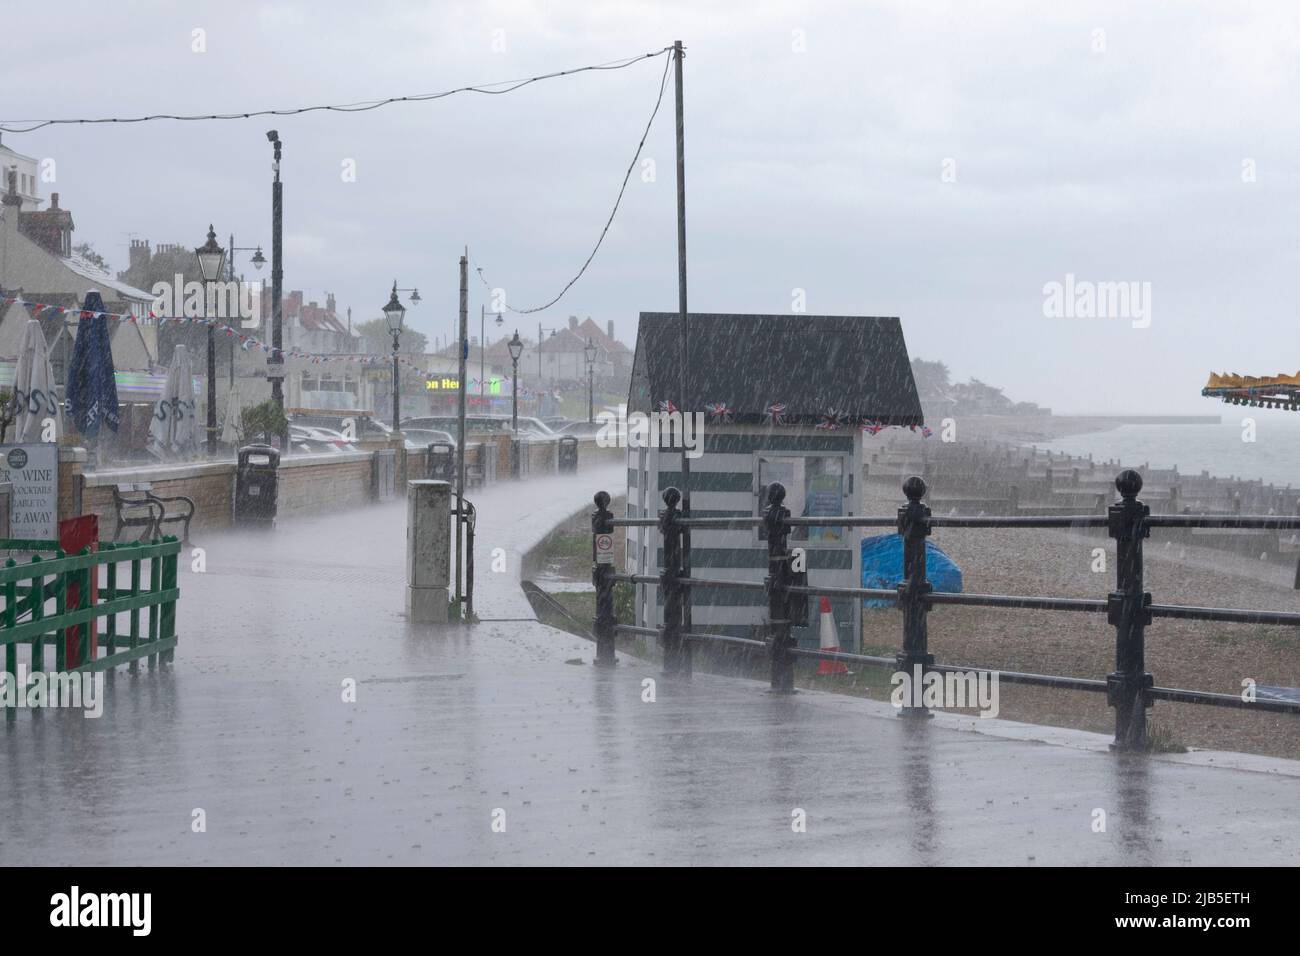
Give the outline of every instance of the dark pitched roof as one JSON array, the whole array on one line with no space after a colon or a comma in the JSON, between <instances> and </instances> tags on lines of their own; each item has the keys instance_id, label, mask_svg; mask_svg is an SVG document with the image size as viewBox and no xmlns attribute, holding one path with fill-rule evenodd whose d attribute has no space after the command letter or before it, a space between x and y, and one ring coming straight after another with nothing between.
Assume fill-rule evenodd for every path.
<instances>
[{"instance_id":1,"label":"dark pitched roof","mask_svg":"<svg viewBox=\"0 0 1300 956\"><path fill-rule=\"evenodd\" d=\"M783 419L788 423L819 423L832 412L850 421L873 421L893 425L920 425L924 420L899 319L886 317L715 314L688 315L689 342L688 390L694 411L706 411L709 404L724 403L736 422L765 422L769 405L785 404ZM657 410L662 400L679 404L680 320L676 313L640 313L628 410L646 412Z\"/></svg>"}]
</instances>

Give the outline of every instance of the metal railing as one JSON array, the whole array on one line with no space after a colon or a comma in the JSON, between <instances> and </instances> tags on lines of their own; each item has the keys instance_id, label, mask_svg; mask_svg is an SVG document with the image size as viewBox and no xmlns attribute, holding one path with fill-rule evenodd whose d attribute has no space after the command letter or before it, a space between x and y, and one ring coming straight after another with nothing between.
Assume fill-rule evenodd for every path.
<instances>
[{"instance_id":1,"label":"metal railing","mask_svg":"<svg viewBox=\"0 0 1300 956\"><path fill-rule=\"evenodd\" d=\"M1010 683L1103 693L1115 711L1115 749L1150 749L1146 711L1158 700L1300 715L1300 702L1156 686L1145 665L1145 629L1157 618L1300 626L1300 613L1156 604L1144 587L1143 542L1154 528L1298 529L1300 516L1155 515L1138 499L1143 477L1126 469L1114 481L1121 498L1102 515L1002 516L934 516L922 500L928 491L922 478L911 476L901 486L907 501L894 518L870 516L793 517L783 503L787 491L779 482L769 485L765 514L751 517L689 518L680 513L681 493L674 487L663 492L664 509L657 518L617 518L609 511L610 495L597 492L591 522L593 537L593 582L597 591L594 625L598 664L613 665L616 633L654 635L661 640L665 675L690 676L692 642L714 642L766 650L770 656L771 689L778 692L793 692L795 660L806 658L884 667L909 673L992 673ZM938 528L1105 529L1117 545L1116 588L1100 599L965 593L936 593L927 579L925 539ZM1116 629L1116 670L1100 679L1002 671L986 667L938 664L928 649L927 616L933 608L947 605L1100 614ZM903 541L903 576L897 588L809 587L806 571L799 571L787 540L792 527L895 528ZM809 596L848 596L886 601L902 610L902 649L894 658L800 648L791 633L795 621L807 621ZM688 529L757 528L764 530L768 549L768 575L761 581L724 581L690 576ZM684 599L690 587L758 590L768 594L767 640L684 631L682 623ZM616 573L608 536L618 527L658 528L663 538L663 566L657 575ZM663 625L657 629L617 624L612 590L617 583L658 587L663 597ZM926 716L928 708L907 703L900 709L904 716Z\"/></svg>"},{"instance_id":2,"label":"metal railing","mask_svg":"<svg viewBox=\"0 0 1300 956\"><path fill-rule=\"evenodd\" d=\"M9 557L0 573L0 644L4 649L5 669L8 675L17 675L17 650L20 643L31 646L31 671L45 671L47 648L53 646L55 671L100 671L127 663L134 671L140 658L148 658L148 666L170 662L176 645L176 605L179 595L177 572L181 541L173 535L148 542L104 544L93 554L88 548L72 557L57 549L52 559L36 554L24 565ZM58 542L0 540L0 549L53 550ZM119 614L129 615L126 633L118 632ZM105 618L103 630L92 637L92 622ZM16 719L14 707L5 707L6 720ZM99 568L105 567L104 581L99 580ZM50 601L54 602L53 613L46 613ZM141 612L147 612L147 620L142 623Z\"/></svg>"}]
</instances>

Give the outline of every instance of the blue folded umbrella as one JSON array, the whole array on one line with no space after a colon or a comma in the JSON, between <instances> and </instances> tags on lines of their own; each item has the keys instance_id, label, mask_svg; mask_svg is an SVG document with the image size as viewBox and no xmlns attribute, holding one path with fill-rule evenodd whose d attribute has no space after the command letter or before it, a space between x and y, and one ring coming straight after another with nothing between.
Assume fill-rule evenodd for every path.
<instances>
[{"instance_id":1,"label":"blue folded umbrella","mask_svg":"<svg viewBox=\"0 0 1300 956\"><path fill-rule=\"evenodd\" d=\"M107 319L101 295L92 289L86 296L70 362L65 393L65 412L78 432L90 439L98 435L101 423L116 433L120 424L115 376Z\"/></svg>"}]
</instances>

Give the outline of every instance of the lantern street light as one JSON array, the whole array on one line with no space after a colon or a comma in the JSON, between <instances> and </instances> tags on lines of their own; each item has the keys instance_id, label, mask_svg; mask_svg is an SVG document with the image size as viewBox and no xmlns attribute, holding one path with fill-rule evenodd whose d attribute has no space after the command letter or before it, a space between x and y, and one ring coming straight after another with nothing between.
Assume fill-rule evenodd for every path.
<instances>
[{"instance_id":1,"label":"lantern street light","mask_svg":"<svg viewBox=\"0 0 1300 956\"><path fill-rule=\"evenodd\" d=\"M398 298L398 289L395 279L388 303L385 304L382 310L393 341L393 408L392 431L395 437L400 432L400 382L398 362L399 339L402 331L405 310Z\"/></svg>"},{"instance_id":2,"label":"lantern street light","mask_svg":"<svg viewBox=\"0 0 1300 956\"><path fill-rule=\"evenodd\" d=\"M226 252L216 242L215 229L210 225L206 243L195 250L205 285L205 319L207 323L207 450L209 456L215 456L219 430L216 424L215 352L215 322L210 310L215 297L212 284L221 277Z\"/></svg>"},{"instance_id":3,"label":"lantern street light","mask_svg":"<svg viewBox=\"0 0 1300 956\"><path fill-rule=\"evenodd\" d=\"M516 329L512 338L508 343L508 349L511 356L513 368L512 387L512 432L517 435L518 392L518 363L524 347Z\"/></svg>"},{"instance_id":4,"label":"lantern street light","mask_svg":"<svg viewBox=\"0 0 1300 956\"><path fill-rule=\"evenodd\" d=\"M237 247L235 237L231 234L228 241L226 261L226 279L232 282L236 281L234 261L236 252L252 252L251 263L259 272L267 262L260 245L253 247ZM232 390L235 385L236 341L234 336L229 336L229 383Z\"/></svg>"},{"instance_id":5,"label":"lantern street light","mask_svg":"<svg viewBox=\"0 0 1300 956\"><path fill-rule=\"evenodd\" d=\"M594 368L597 352L597 348L590 337L588 337L584 351L587 366L589 390L589 412L588 423L594 422Z\"/></svg>"}]
</instances>

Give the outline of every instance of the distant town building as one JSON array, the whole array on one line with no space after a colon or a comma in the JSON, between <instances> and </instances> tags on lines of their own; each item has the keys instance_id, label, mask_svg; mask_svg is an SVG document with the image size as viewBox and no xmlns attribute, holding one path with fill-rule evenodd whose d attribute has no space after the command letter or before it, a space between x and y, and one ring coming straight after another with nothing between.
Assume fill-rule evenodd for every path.
<instances>
[{"instance_id":1,"label":"distant town building","mask_svg":"<svg viewBox=\"0 0 1300 956\"><path fill-rule=\"evenodd\" d=\"M37 194L37 186L39 165L36 159L17 152L6 146L0 144L0 172L3 172L3 182L8 182L8 172L14 171L16 190L21 200L21 211L38 211L43 201Z\"/></svg>"},{"instance_id":2,"label":"distant town building","mask_svg":"<svg viewBox=\"0 0 1300 956\"><path fill-rule=\"evenodd\" d=\"M15 296L27 301L71 309L81 307L89 290L98 289L108 312L148 317L151 294L120 280L72 250L73 216L59 204L59 193L52 194L49 209L24 211L24 198L18 191L18 172L11 168L6 176L7 188L0 205L0 287L7 296ZM157 358L152 328L140 323L111 322L110 333L115 367L120 370L149 371ZM77 313L56 316L47 312L41 318L57 380L62 385L79 319ZM16 303L0 309L0 358L15 359L27 321L33 317L27 308Z\"/></svg>"}]
</instances>

